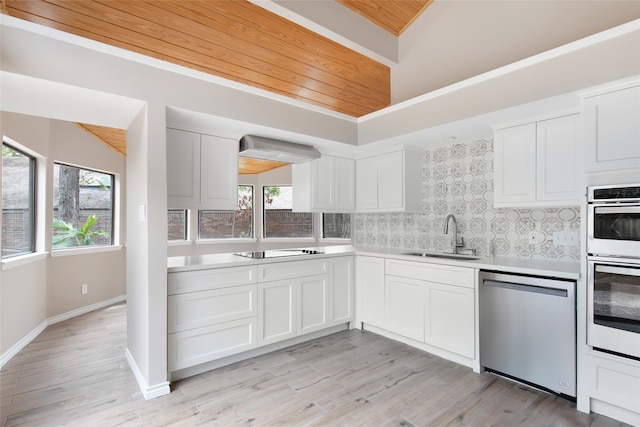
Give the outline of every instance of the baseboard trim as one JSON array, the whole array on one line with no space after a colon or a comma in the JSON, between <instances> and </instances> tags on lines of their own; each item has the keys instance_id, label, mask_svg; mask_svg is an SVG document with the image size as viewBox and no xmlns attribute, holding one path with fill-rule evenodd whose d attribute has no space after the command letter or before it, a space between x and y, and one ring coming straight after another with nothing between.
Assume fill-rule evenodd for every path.
<instances>
[{"instance_id":1,"label":"baseboard trim","mask_svg":"<svg viewBox=\"0 0 640 427\"><path fill-rule=\"evenodd\" d=\"M165 395L170 394L170 383L166 381L162 383L151 386L149 386L144 378L128 348L125 350L125 357L141 391L145 400L148 400Z\"/></svg>"},{"instance_id":2,"label":"baseboard trim","mask_svg":"<svg viewBox=\"0 0 640 427\"><path fill-rule=\"evenodd\" d=\"M0 368L2 367L10 360L20 351L25 347L38 336L41 332L45 330L48 325L48 321L45 320L28 334L20 340L4 353L2 355L0 358Z\"/></svg>"},{"instance_id":3,"label":"baseboard trim","mask_svg":"<svg viewBox=\"0 0 640 427\"><path fill-rule=\"evenodd\" d=\"M15 344L8 350L0 356L0 369L20 351L36 338L41 333L49 326L98 309L104 308L109 306L126 300L126 295L121 295L116 297L86 306L55 316L48 318L35 328L28 334Z\"/></svg>"},{"instance_id":4,"label":"baseboard trim","mask_svg":"<svg viewBox=\"0 0 640 427\"><path fill-rule=\"evenodd\" d=\"M106 300L102 301L86 306L58 315L52 317L47 319L47 324L52 325L95 310L107 307L109 306L126 300L126 295L122 295Z\"/></svg>"}]
</instances>

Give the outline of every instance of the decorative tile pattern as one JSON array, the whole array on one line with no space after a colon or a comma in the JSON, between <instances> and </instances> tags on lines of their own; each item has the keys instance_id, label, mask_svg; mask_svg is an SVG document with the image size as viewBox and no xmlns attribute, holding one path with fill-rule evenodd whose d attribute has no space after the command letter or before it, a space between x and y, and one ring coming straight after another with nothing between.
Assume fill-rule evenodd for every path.
<instances>
[{"instance_id":1,"label":"decorative tile pattern","mask_svg":"<svg viewBox=\"0 0 640 427\"><path fill-rule=\"evenodd\" d=\"M580 231L580 207L526 209L493 208L493 139L481 139L447 146L424 150L423 155L422 184L422 212L361 214L356 214L354 239L357 245L421 251L450 251L452 246L452 236L444 234L444 219L449 212L454 214L458 223L459 236L464 237L466 248L476 248L478 254L538 259L577 261L580 256L580 245L570 246L558 246L553 244L553 232L558 231ZM535 230L540 238L538 244L529 244L529 233Z\"/></svg>"}]
</instances>

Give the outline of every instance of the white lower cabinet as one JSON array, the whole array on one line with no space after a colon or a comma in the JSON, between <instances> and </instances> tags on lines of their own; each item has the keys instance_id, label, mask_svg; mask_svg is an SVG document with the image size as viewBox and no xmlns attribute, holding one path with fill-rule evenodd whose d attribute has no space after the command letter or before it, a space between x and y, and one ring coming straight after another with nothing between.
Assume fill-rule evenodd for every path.
<instances>
[{"instance_id":1,"label":"white lower cabinet","mask_svg":"<svg viewBox=\"0 0 640 427\"><path fill-rule=\"evenodd\" d=\"M175 371L252 349L256 347L256 317L242 319L179 332L168 335L168 359L169 371Z\"/></svg>"},{"instance_id":2,"label":"white lower cabinet","mask_svg":"<svg viewBox=\"0 0 640 427\"><path fill-rule=\"evenodd\" d=\"M426 289L423 281L400 277L386 276L385 283L386 319L387 329L400 335L420 341L424 341L425 321L424 322L425 310L425 293Z\"/></svg>"},{"instance_id":3,"label":"white lower cabinet","mask_svg":"<svg viewBox=\"0 0 640 427\"><path fill-rule=\"evenodd\" d=\"M385 262L384 258L371 257L365 256L356 256L356 271L358 308L358 321L380 327L385 327Z\"/></svg>"},{"instance_id":4,"label":"white lower cabinet","mask_svg":"<svg viewBox=\"0 0 640 427\"><path fill-rule=\"evenodd\" d=\"M168 363L170 373L263 346L352 321L354 313L354 262L352 256L272 263L251 266L220 268L168 273Z\"/></svg>"},{"instance_id":5,"label":"white lower cabinet","mask_svg":"<svg viewBox=\"0 0 640 427\"><path fill-rule=\"evenodd\" d=\"M592 353L585 356L585 386L586 392L591 398L631 412L626 414L629 418L623 421L633 425L639 425L640 421L640 363L632 360L627 360L613 356Z\"/></svg>"},{"instance_id":6,"label":"white lower cabinet","mask_svg":"<svg viewBox=\"0 0 640 427\"><path fill-rule=\"evenodd\" d=\"M175 371L255 348L257 340L257 283L255 266L236 267L188 271L168 274L168 297L167 301L168 337L168 371Z\"/></svg>"},{"instance_id":7,"label":"white lower cabinet","mask_svg":"<svg viewBox=\"0 0 640 427\"><path fill-rule=\"evenodd\" d=\"M470 359L475 358L475 270L471 268L388 259L385 264L384 297L385 316L383 324L375 325L394 333Z\"/></svg>"},{"instance_id":8,"label":"white lower cabinet","mask_svg":"<svg viewBox=\"0 0 640 427\"><path fill-rule=\"evenodd\" d=\"M475 325L474 294L474 289L457 286L445 285L434 283L427 283L426 292L424 332L425 330L425 342L463 356L473 359L475 351L475 341L474 337Z\"/></svg>"},{"instance_id":9,"label":"white lower cabinet","mask_svg":"<svg viewBox=\"0 0 640 427\"><path fill-rule=\"evenodd\" d=\"M354 296L354 282L355 278L354 267L354 257L345 257L331 259L330 268L329 307L328 305L329 315L328 325L333 326L354 320L354 309L355 305Z\"/></svg>"},{"instance_id":10,"label":"white lower cabinet","mask_svg":"<svg viewBox=\"0 0 640 427\"><path fill-rule=\"evenodd\" d=\"M258 345L265 345L281 341L325 328L328 320L328 275L320 275L301 278L297 278L258 284L258 290L259 294L258 303L259 308L258 313L259 322L258 335Z\"/></svg>"},{"instance_id":11,"label":"white lower cabinet","mask_svg":"<svg viewBox=\"0 0 640 427\"><path fill-rule=\"evenodd\" d=\"M263 345L284 340L296 336L296 326L295 322L296 310L296 299L297 283L293 280L284 280L268 283L261 283L258 287L259 296L258 301L259 311L258 315L260 320L258 331L258 338L260 345Z\"/></svg>"}]
</instances>

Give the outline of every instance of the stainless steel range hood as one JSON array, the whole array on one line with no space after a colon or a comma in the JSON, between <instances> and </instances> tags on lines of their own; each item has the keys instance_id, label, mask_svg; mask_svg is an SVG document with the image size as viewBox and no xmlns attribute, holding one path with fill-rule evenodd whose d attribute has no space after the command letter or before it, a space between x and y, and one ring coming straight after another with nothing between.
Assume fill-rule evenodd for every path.
<instances>
[{"instance_id":1,"label":"stainless steel range hood","mask_svg":"<svg viewBox=\"0 0 640 427\"><path fill-rule=\"evenodd\" d=\"M287 142L270 138L252 135L244 135L239 142L239 155L245 157L287 163L299 163L304 162L321 157L321 153L311 146L295 143Z\"/></svg>"}]
</instances>

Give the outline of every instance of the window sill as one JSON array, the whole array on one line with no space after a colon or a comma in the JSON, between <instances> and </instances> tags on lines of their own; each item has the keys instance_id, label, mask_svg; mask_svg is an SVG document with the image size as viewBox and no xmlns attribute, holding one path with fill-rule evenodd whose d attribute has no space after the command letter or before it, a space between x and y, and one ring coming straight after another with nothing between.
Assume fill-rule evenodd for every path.
<instances>
[{"instance_id":1,"label":"window sill","mask_svg":"<svg viewBox=\"0 0 640 427\"><path fill-rule=\"evenodd\" d=\"M313 238L265 238L260 241L266 243L315 243L317 239Z\"/></svg>"},{"instance_id":2,"label":"window sill","mask_svg":"<svg viewBox=\"0 0 640 427\"><path fill-rule=\"evenodd\" d=\"M35 253L31 253L17 256L5 259L2 260L2 271L8 270L14 268L34 262L36 262L47 258L49 252L39 252Z\"/></svg>"},{"instance_id":3,"label":"window sill","mask_svg":"<svg viewBox=\"0 0 640 427\"><path fill-rule=\"evenodd\" d=\"M320 240L319 238L319 243L332 243L347 244L351 244L352 240L353 239L347 238L342 239L338 238L321 238Z\"/></svg>"},{"instance_id":4,"label":"window sill","mask_svg":"<svg viewBox=\"0 0 640 427\"><path fill-rule=\"evenodd\" d=\"M192 244L194 242L191 240L172 240L167 242L168 246L187 246Z\"/></svg>"},{"instance_id":5,"label":"window sill","mask_svg":"<svg viewBox=\"0 0 640 427\"><path fill-rule=\"evenodd\" d=\"M124 247L121 245L113 245L109 246L102 246L80 247L65 249L59 249L51 251L51 257L58 257L80 255L84 255L97 253L112 252L119 251Z\"/></svg>"},{"instance_id":6,"label":"window sill","mask_svg":"<svg viewBox=\"0 0 640 427\"><path fill-rule=\"evenodd\" d=\"M256 239L252 239L248 238L245 239L241 238L228 238L226 239L203 239L195 241L196 245L217 244L241 243L256 243L257 241Z\"/></svg>"}]
</instances>

